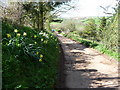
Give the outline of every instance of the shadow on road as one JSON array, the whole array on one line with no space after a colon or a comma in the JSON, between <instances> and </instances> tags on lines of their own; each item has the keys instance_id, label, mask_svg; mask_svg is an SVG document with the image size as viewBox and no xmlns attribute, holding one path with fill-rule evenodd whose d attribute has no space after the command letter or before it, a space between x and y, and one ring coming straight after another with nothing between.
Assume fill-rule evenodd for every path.
<instances>
[{"instance_id":1,"label":"shadow on road","mask_svg":"<svg viewBox=\"0 0 120 90\"><path fill-rule=\"evenodd\" d=\"M60 87L65 88L69 88L71 90L71 88L82 88L80 89L78 90L84 90L83 88L96 88L100 90L104 90L104 88L106 88L105 90L108 88L110 88L107 90L118 90L114 88L120 87L119 86L119 84L117 83L120 78L120 77L110 77L106 74L100 73L96 68L95 70L93 66L93 69L85 68L91 63L90 60L95 56L102 55L100 54L95 54L91 55L89 54L85 54L84 51L87 47L86 47L83 45L79 43L74 41L61 36L58 36L59 41L61 45L62 50L63 50L64 58L64 62L65 63L61 63L65 65L61 65L62 71L63 69L62 74L64 74L64 76L60 75L62 76L60 78L64 79L64 85ZM59 83L63 83L63 82L59 82ZM63 60L61 61L63 62Z\"/></svg>"}]
</instances>

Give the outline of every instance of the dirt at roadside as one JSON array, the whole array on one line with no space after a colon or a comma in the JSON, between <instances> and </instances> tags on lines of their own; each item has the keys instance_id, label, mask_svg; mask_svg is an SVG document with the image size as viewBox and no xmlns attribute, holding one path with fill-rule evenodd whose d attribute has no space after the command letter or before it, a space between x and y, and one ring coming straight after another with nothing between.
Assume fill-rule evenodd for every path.
<instances>
[{"instance_id":1,"label":"dirt at roadside","mask_svg":"<svg viewBox=\"0 0 120 90\"><path fill-rule=\"evenodd\" d=\"M57 35L62 47L64 55L61 56L65 56L62 59L62 64L65 64L60 66L62 66L61 73L64 74L59 76L63 79L60 79L63 84L59 85L59 89L60 87L63 88L116 88L120 87L120 82L117 81L120 81L120 78L118 74L118 64L117 60L115 60L111 58L106 55L104 55L97 51L91 48L88 48L81 44L65 37L62 37L64 36L57 34L59 35Z\"/></svg>"}]
</instances>

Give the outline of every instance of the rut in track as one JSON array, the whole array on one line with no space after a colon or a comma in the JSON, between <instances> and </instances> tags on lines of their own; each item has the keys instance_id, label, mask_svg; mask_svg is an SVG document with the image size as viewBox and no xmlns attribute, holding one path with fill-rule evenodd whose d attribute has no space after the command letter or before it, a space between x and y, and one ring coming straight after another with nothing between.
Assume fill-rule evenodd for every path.
<instances>
[{"instance_id":1,"label":"rut in track","mask_svg":"<svg viewBox=\"0 0 120 90\"><path fill-rule=\"evenodd\" d=\"M65 83L65 87L68 88L117 88L119 87L119 83L118 82L120 78L119 76L118 78L118 64L117 60L110 58L106 55L104 55L97 51L91 48L88 48L81 44L77 42L62 36L58 34L57 36L61 44L64 54L65 60L64 65Z\"/></svg>"}]
</instances>

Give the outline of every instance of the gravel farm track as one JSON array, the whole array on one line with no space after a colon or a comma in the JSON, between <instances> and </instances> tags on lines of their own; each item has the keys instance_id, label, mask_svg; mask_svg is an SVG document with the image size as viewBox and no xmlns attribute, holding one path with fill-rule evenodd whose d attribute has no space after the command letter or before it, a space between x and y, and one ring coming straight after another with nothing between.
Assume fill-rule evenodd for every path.
<instances>
[{"instance_id":1,"label":"gravel farm track","mask_svg":"<svg viewBox=\"0 0 120 90\"><path fill-rule=\"evenodd\" d=\"M118 65L118 61L104 54L103 54L96 50L91 48L88 48L78 42L75 41L67 38L59 34L57 34L57 36L59 40L62 51L61 59L60 64L60 78L58 83L58 88L67 88L71 90L72 89L74 90L74 88L82 88L78 90L82 90L85 88L99 88L99 90L107 89L110 90L119 90L120 84L119 70Z\"/></svg>"}]
</instances>

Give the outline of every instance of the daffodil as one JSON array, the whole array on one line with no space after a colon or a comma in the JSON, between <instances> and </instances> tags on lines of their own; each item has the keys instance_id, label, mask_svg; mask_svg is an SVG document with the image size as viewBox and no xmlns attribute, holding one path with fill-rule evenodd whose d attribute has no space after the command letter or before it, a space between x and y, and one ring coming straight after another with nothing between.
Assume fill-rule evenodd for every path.
<instances>
[{"instance_id":1,"label":"daffodil","mask_svg":"<svg viewBox=\"0 0 120 90\"><path fill-rule=\"evenodd\" d=\"M39 59L39 62L42 62L42 59Z\"/></svg>"},{"instance_id":2,"label":"daffodil","mask_svg":"<svg viewBox=\"0 0 120 90\"><path fill-rule=\"evenodd\" d=\"M46 45L48 41L44 41L44 42Z\"/></svg>"},{"instance_id":3,"label":"daffodil","mask_svg":"<svg viewBox=\"0 0 120 90\"><path fill-rule=\"evenodd\" d=\"M43 39L40 40L43 41Z\"/></svg>"},{"instance_id":4,"label":"daffodil","mask_svg":"<svg viewBox=\"0 0 120 90\"><path fill-rule=\"evenodd\" d=\"M34 42L34 44L37 44L37 42Z\"/></svg>"},{"instance_id":5,"label":"daffodil","mask_svg":"<svg viewBox=\"0 0 120 90\"><path fill-rule=\"evenodd\" d=\"M20 34L20 33L18 33L17 35L19 38Z\"/></svg>"},{"instance_id":6,"label":"daffodil","mask_svg":"<svg viewBox=\"0 0 120 90\"><path fill-rule=\"evenodd\" d=\"M27 36L27 33L25 32L24 31L23 36Z\"/></svg>"},{"instance_id":7,"label":"daffodil","mask_svg":"<svg viewBox=\"0 0 120 90\"><path fill-rule=\"evenodd\" d=\"M43 58L43 55L41 53L40 58Z\"/></svg>"},{"instance_id":8,"label":"daffodil","mask_svg":"<svg viewBox=\"0 0 120 90\"><path fill-rule=\"evenodd\" d=\"M8 39L10 37L12 36L9 34L7 34Z\"/></svg>"},{"instance_id":9,"label":"daffodil","mask_svg":"<svg viewBox=\"0 0 120 90\"><path fill-rule=\"evenodd\" d=\"M35 38L38 36L34 35L34 39Z\"/></svg>"},{"instance_id":10,"label":"daffodil","mask_svg":"<svg viewBox=\"0 0 120 90\"><path fill-rule=\"evenodd\" d=\"M19 31L16 29L13 31L17 33Z\"/></svg>"},{"instance_id":11,"label":"daffodil","mask_svg":"<svg viewBox=\"0 0 120 90\"><path fill-rule=\"evenodd\" d=\"M18 47L22 46L20 45L22 44L17 44Z\"/></svg>"},{"instance_id":12,"label":"daffodil","mask_svg":"<svg viewBox=\"0 0 120 90\"><path fill-rule=\"evenodd\" d=\"M36 52L37 56L39 53L40 52Z\"/></svg>"}]
</instances>

